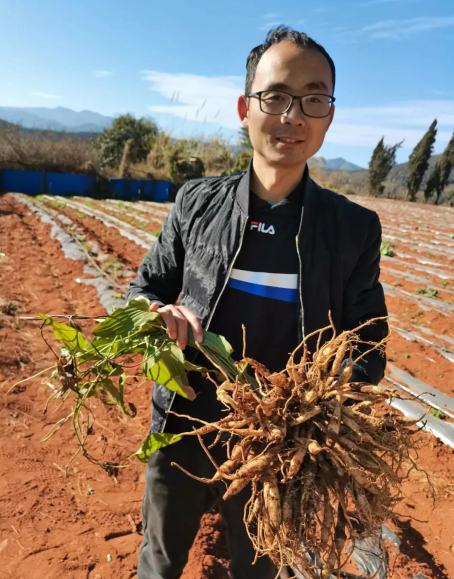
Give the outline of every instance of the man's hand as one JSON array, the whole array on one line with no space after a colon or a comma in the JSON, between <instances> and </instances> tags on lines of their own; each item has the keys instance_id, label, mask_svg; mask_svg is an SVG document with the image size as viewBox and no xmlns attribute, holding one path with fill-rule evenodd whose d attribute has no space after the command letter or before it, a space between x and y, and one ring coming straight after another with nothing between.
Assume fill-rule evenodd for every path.
<instances>
[{"instance_id":1,"label":"man's hand","mask_svg":"<svg viewBox=\"0 0 454 579\"><path fill-rule=\"evenodd\" d=\"M191 326L196 343L203 343L203 330L199 320L187 307L183 306L168 305L161 307L155 302L150 305L150 312L156 311L160 313L167 327L167 333L171 339L176 339L178 347L183 351L186 347L188 339L188 331L187 324Z\"/></svg>"}]
</instances>

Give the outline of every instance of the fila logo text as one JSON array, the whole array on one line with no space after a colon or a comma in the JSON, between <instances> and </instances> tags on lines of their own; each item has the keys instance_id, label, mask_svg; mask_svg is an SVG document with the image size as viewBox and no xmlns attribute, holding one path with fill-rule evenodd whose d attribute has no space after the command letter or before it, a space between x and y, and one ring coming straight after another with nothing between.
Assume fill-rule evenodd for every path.
<instances>
[{"instance_id":1,"label":"fila logo text","mask_svg":"<svg viewBox=\"0 0 454 579\"><path fill-rule=\"evenodd\" d=\"M266 233L274 235L275 234L275 230L273 226L271 224L267 229L265 224L260 222L252 222L251 220L251 225L250 230L256 229L260 232Z\"/></svg>"}]
</instances>

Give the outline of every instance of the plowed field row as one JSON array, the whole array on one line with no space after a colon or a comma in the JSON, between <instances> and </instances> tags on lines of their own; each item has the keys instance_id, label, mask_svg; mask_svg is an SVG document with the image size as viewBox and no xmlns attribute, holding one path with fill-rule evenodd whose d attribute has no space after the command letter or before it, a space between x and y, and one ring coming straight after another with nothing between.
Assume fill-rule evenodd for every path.
<instances>
[{"instance_id":1,"label":"plowed field row","mask_svg":"<svg viewBox=\"0 0 454 579\"><path fill-rule=\"evenodd\" d=\"M10 195L0 198L0 279L3 300L19 304L15 315L0 314L0 343L7 355L0 355L0 381L2 397L0 434L4 451L0 458L4 474L0 479L1 523L0 552L10 579L68 577L97 579L134 576L140 538L127 515L137 524L140 519L140 500L143 489L142 468L137 463L119 474L117 484L77 455L63 474L61 469L70 461L76 447L68 426L44 445L39 441L47 428L41 412L48 392L38 377L7 397L4 393L13 382L53 363L44 347L35 324L18 320L18 313L33 315L38 312L102 314L94 289L74 281L82 276L80 263L65 258L57 241L50 239L50 228ZM409 389L430 387L454 400L454 212L382 200L354 199L379 212L383 228L383 239L395 243L393 256L382 256L382 274L393 333L388 349L388 378ZM454 456L452 448L429 435L418 462L433 478L436 500L433 507L431 492L421 472L414 472L404 488L405 497L391 526L402 539L400 553L393 561L392 577L410 579L418 572L431 579L454 578L454 548L453 495ZM72 221L65 224L78 238L91 260L118 284L118 295L123 293L149 246L153 242L170 207L156 204L43 197L35 203L52 212L55 220L64 215ZM226 577L226 547L218 514L206 515L184 575L185 579ZM149 422L149 387L128 393L139 410L138 418L126 420L103 408L105 414L96 437L108 431L109 451L119 456L134 448L145 433ZM448 428L451 422L448 398L441 404L447 419L430 418ZM124 529L125 534L111 539L109 533ZM46 418L48 425L62 415Z\"/></svg>"}]
</instances>

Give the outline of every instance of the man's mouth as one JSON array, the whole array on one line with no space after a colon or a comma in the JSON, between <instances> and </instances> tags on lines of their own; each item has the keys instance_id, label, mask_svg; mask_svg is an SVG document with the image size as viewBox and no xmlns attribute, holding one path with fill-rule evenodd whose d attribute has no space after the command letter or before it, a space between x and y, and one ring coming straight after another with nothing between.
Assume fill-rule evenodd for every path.
<instances>
[{"instance_id":1,"label":"man's mouth","mask_svg":"<svg viewBox=\"0 0 454 579\"><path fill-rule=\"evenodd\" d=\"M285 137L284 136L280 137L276 137L276 139L279 143L280 142L288 144L298 144L303 142L303 140L301 139L289 137Z\"/></svg>"}]
</instances>

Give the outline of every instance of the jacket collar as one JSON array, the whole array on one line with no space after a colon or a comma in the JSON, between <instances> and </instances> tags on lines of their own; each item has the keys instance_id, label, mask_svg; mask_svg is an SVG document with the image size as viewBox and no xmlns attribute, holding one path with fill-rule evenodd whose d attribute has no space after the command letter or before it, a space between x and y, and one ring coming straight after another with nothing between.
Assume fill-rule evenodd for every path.
<instances>
[{"instance_id":1,"label":"jacket collar","mask_svg":"<svg viewBox=\"0 0 454 579\"><path fill-rule=\"evenodd\" d=\"M250 179L252 168L252 160L246 172L240 180L237 189L236 193L237 201L243 213L247 216L249 213L249 206L250 184Z\"/></svg>"},{"instance_id":2,"label":"jacket collar","mask_svg":"<svg viewBox=\"0 0 454 579\"><path fill-rule=\"evenodd\" d=\"M247 170L239 182L236 193L237 201L242 211L246 216L249 215L250 184L252 169L252 161L251 161ZM303 176L304 188L304 221L307 223L312 215L312 213L316 199L315 183L310 179L308 166L307 165Z\"/></svg>"}]
</instances>

